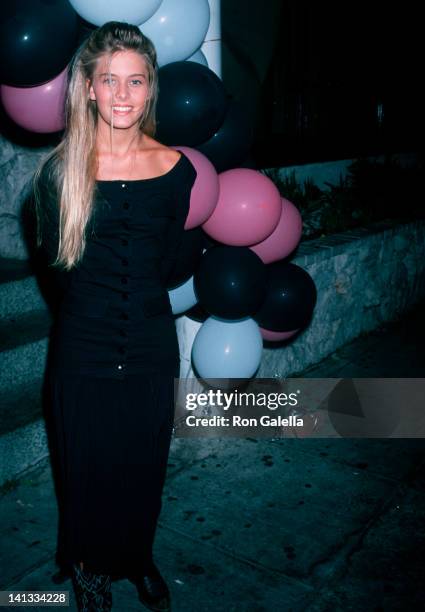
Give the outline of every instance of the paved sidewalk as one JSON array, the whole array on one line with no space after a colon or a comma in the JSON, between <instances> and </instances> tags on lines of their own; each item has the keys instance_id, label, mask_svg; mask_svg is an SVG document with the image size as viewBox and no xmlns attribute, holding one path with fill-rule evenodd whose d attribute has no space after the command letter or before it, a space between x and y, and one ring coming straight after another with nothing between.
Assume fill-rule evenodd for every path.
<instances>
[{"instance_id":1,"label":"paved sidewalk","mask_svg":"<svg viewBox=\"0 0 425 612\"><path fill-rule=\"evenodd\" d=\"M425 444L423 439L362 440L330 439L205 439L201 440L173 439L155 551L156 560L171 588L174 612L244 611L248 612L291 611L324 612L330 610L382 611L423 609L425 598L424 556L425 544ZM57 514L50 464L47 459L2 497L0 508L0 587L4 590L70 590L71 610L76 609L70 580L57 587L50 579L56 570L55 557ZM360 338L303 374L312 377L425 377L423 305L403 320ZM114 611L123 612L142 610L134 585L125 580L113 582Z\"/></svg>"}]
</instances>

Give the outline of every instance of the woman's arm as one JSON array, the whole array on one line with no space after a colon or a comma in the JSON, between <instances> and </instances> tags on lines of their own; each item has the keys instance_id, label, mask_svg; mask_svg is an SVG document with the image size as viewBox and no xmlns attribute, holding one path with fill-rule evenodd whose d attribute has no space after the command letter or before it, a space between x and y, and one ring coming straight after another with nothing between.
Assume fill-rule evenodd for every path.
<instances>
[{"instance_id":1,"label":"woman's arm","mask_svg":"<svg viewBox=\"0 0 425 612\"><path fill-rule=\"evenodd\" d=\"M58 253L59 243L59 224L60 220L58 195L57 188L53 179L51 171L50 159L43 167L38 180L34 186L34 216L36 221L37 239L37 255L41 264L51 276L53 282L60 292L64 292L68 288L70 280L70 272L52 265L56 259Z\"/></svg>"},{"instance_id":2,"label":"woman's arm","mask_svg":"<svg viewBox=\"0 0 425 612\"><path fill-rule=\"evenodd\" d=\"M179 180L176 186L175 198L177 210L176 217L168 233L165 255L161 263L161 279L166 287L172 280L173 272L177 263L184 235L184 226L189 212L191 191L197 176L197 172L191 163L189 162L183 178Z\"/></svg>"}]
</instances>

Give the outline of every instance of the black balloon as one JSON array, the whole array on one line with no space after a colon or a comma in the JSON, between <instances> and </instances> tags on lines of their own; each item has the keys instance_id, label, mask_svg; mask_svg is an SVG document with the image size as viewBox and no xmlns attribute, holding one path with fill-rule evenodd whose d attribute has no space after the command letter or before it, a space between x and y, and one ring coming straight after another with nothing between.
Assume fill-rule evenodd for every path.
<instances>
[{"instance_id":1,"label":"black balloon","mask_svg":"<svg viewBox=\"0 0 425 612\"><path fill-rule=\"evenodd\" d=\"M203 322L211 315L198 303L197 303L190 309L184 313L185 315L186 316L198 322Z\"/></svg>"},{"instance_id":2,"label":"black balloon","mask_svg":"<svg viewBox=\"0 0 425 612\"><path fill-rule=\"evenodd\" d=\"M221 172L232 168L239 167L242 162L246 159L250 151L254 135L253 128L246 109L241 103L231 99L223 122L219 129L208 141L195 147L208 158L213 164L217 172Z\"/></svg>"},{"instance_id":3,"label":"black balloon","mask_svg":"<svg viewBox=\"0 0 425 612\"><path fill-rule=\"evenodd\" d=\"M260 327L273 331L290 331L305 327L311 318L317 299L317 291L313 280L307 272L295 264L287 263L283 260L266 265L268 276L266 297L259 310L253 317Z\"/></svg>"},{"instance_id":4,"label":"black balloon","mask_svg":"<svg viewBox=\"0 0 425 612\"><path fill-rule=\"evenodd\" d=\"M181 246L177 256L176 263L172 274L167 283L167 289L176 287L190 279L193 275L199 264L202 255L203 247L203 231L201 227L197 227L190 230L186 230L183 234L183 238Z\"/></svg>"},{"instance_id":5,"label":"black balloon","mask_svg":"<svg viewBox=\"0 0 425 612\"><path fill-rule=\"evenodd\" d=\"M222 82L214 72L205 66L194 62L180 61L167 64L159 69L158 73L159 83L159 91L157 107L157 139L166 144L192 146L205 142L217 131L222 124L226 113L227 105L227 96Z\"/></svg>"},{"instance_id":6,"label":"black balloon","mask_svg":"<svg viewBox=\"0 0 425 612\"><path fill-rule=\"evenodd\" d=\"M202 231L203 247L206 249L212 248L210 247L215 246L225 246L220 242L216 240L210 236L203 230Z\"/></svg>"},{"instance_id":7,"label":"black balloon","mask_svg":"<svg viewBox=\"0 0 425 612\"><path fill-rule=\"evenodd\" d=\"M77 23L77 15L68 0L15 0L2 6L2 16L0 26L0 82L18 87L33 86L46 82L58 75L68 64L76 47L78 30Z\"/></svg>"},{"instance_id":8,"label":"black balloon","mask_svg":"<svg viewBox=\"0 0 425 612\"><path fill-rule=\"evenodd\" d=\"M253 251L246 247L215 246L209 248L203 255L194 277L194 287L196 295L201 305L211 314L224 319L238 319L252 315L258 308L265 296L266 284L266 266L262 261Z\"/></svg>"},{"instance_id":9,"label":"black balloon","mask_svg":"<svg viewBox=\"0 0 425 612\"><path fill-rule=\"evenodd\" d=\"M77 47L81 44L92 34L94 30L98 28L98 26L90 23L85 20L79 15L77 15L78 25L78 34Z\"/></svg>"}]
</instances>

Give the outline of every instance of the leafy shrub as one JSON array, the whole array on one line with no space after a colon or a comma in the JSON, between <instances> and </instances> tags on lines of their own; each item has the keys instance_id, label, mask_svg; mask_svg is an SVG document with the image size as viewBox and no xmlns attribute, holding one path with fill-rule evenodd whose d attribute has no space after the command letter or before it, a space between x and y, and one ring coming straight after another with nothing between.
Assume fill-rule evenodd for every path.
<instances>
[{"instance_id":1,"label":"leafy shrub","mask_svg":"<svg viewBox=\"0 0 425 612\"><path fill-rule=\"evenodd\" d=\"M325 183L327 189L319 189L310 178L300 184L296 179L294 170L289 176L283 177L279 176L279 169L275 168L261 171L275 183L281 195L291 201L299 210L303 219L304 235L307 239L343 231L355 227L364 226L377 221L389 219L408 220L425 216L420 202L424 199L420 196L423 178L423 160L419 160L418 166L404 167L390 156L386 156L384 162L373 161L363 158L356 159L348 168L346 177L340 179L338 184Z\"/></svg>"}]
</instances>

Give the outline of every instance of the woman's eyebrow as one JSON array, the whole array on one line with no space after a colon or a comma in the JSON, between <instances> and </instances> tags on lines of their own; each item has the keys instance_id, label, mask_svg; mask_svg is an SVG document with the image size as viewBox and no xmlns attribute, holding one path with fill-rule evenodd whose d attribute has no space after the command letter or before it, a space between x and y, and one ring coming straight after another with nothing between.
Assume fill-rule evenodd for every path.
<instances>
[{"instance_id":1,"label":"woman's eyebrow","mask_svg":"<svg viewBox=\"0 0 425 612\"><path fill-rule=\"evenodd\" d=\"M98 76L109 76L110 73L111 75L112 76L119 76L114 73L105 72L103 73L102 73ZM147 76L143 73L134 73L136 74L127 75L130 77L139 76L145 77Z\"/></svg>"}]
</instances>

